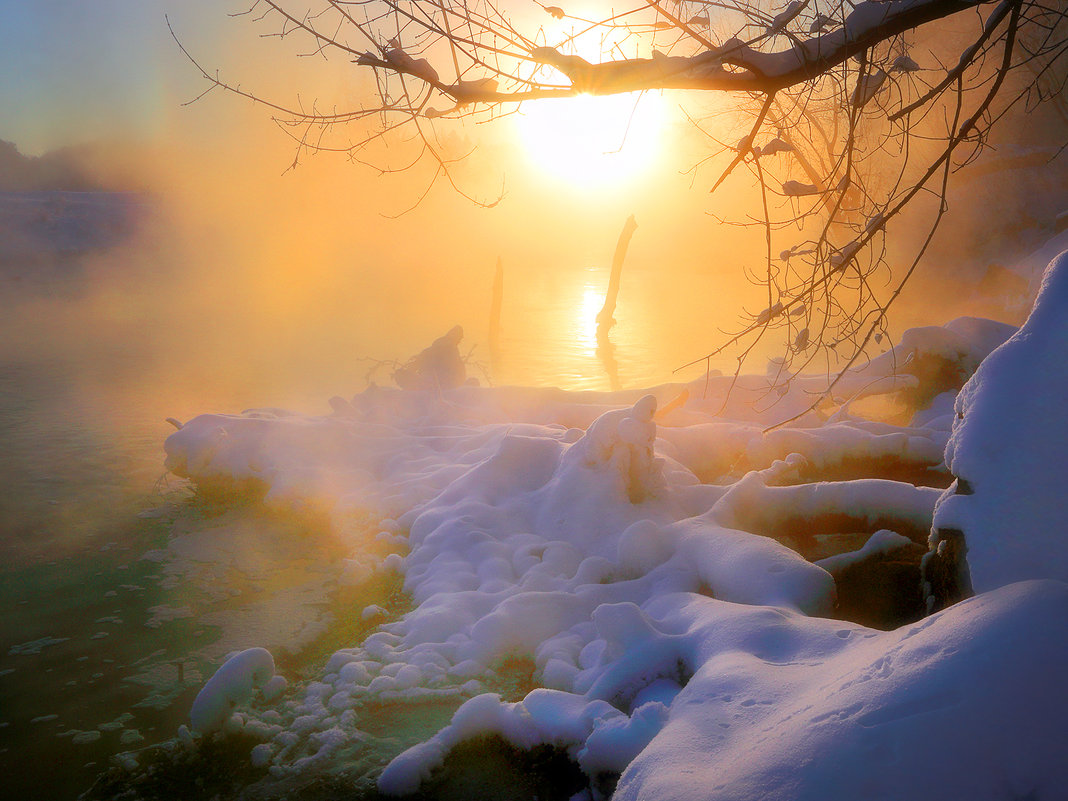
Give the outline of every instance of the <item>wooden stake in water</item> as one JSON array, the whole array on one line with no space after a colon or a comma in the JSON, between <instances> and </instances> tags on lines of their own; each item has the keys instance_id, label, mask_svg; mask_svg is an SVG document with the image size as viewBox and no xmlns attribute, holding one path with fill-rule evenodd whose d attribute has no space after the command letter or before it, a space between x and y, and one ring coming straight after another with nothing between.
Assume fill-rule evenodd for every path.
<instances>
[{"instance_id":1,"label":"wooden stake in water","mask_svg":"<svg viewBox=\"0 0 1068 801\"><path fill-rule=\"evenodd\" d=\"M596 317L599 331L608 329L615 323L614 314L620 283L622 267L631 238L637 227L634 215L630 215L624 225L619 238L613 258L610 280L603 307Z\"/></svg>"}]
</instances>

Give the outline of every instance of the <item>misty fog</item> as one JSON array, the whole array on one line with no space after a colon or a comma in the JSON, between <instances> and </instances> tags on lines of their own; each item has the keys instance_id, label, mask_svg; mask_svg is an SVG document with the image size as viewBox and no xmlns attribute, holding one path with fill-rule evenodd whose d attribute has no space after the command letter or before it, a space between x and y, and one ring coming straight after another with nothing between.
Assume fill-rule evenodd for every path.
<instances>
[{"instance_id":1,"label":"misty fog","mask_svg":"<svg viewBox=\"0 0 1068 801\"><path fill-rule=\"evenodd\" d=\"M736 143L752 119L715 100L658 95L664 121L650 130L651 151L622 171L608 167L577 181L582 159L549 165L530 143L546 132L517 112L486 125L441 123L434 140L448 158L469 154L451 167L460 192L421 165L408 170L416 144L392 139L351 160L342 152L301 153L288 130L247 100L204 90L162 21L163 2L133 9L111 2L139 26L131 41L114 31L73 38L71 29L90 22L73 13L41 36L53 45L77 38L60 63L38 64L40 91L10 90L20 112L0 121L0 555L4 559L2 675L18 680L4 687L0 758L47 766L59 753L75 767L50 779L58 797L84 791L120 749L167 741L187 718L196 693L229 652L254 644L273 647L279 665L301 677L383 616L404 613L399 579L377 577L388 611L352 589L351 542L384 551L399 527L359 520L354 530L331 530L320 509L282 512L235 493L224 500L164 469L163 440L198 415L289 410L312 416L331 415L331 398L351 399L370 385L392 386L393 370L454 326L462 326L467 372L483 386L635 391L737 370L737 352L701 359L770 304L762 276L767 245L752 177L738 173L712 198L707 191L727 157L707 161L711 140ZM985 160L959 169L948 195L948 213L887 324L888 335L869 356L893 349L905 330L975 315L1019 326L1027 316L1049 253L1028 256L1066 229L1068 158L1058 151L1066 123L1054 107L1006 118ZM343 66L305 57L289 41L269 42L204 2L167 9L184 46L253 90L292 100L314 85L324 106L362 97L372 85ZM937 199L923 199L891 225L885 245L892 268L907 266L924 242ZM626 252L614 326L599 338L596 325L618 236L629 214L639 224ZM497 263L503 267L500 352L488 346L493 284ZM769 338L752 351L744 371L758 375L790 343ZM775 239L812 236L811 222L779 225ZM563 439L592 423L580 415L557 426ZM775 196L774 213L787 221L797 209L789 197ZM887 400L882 419L902 424L903 407ZM33 792L38 776L12 778L15 792ZM626 413L650 426L636 393ZM626 129L606 138L605 152L626 143ZM838 364L816 362L812 371L832 374ZM353 608L367 613L356 624L345 617Z\"/></svg>"}]
</instances>

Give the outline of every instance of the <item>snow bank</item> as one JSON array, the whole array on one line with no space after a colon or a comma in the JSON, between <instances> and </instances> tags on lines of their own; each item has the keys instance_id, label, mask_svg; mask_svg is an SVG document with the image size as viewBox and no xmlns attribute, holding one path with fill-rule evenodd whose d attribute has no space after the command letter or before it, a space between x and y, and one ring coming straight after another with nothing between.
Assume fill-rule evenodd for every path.
<instances>
[{"instance_id":1,"label":"snow bank","mask_svg":"<svg viewBox=\"0 0 1068 801\"><path fill-rule=\"evenodd\" d=\"M737 471L767 466L792 454L804 456L806 468L816 475L855 463L892 462L898 466L919 469L938 467L942 462L948 431L917 425L906 428L859 419L848 419L809 428L783 428L764 433L762 425L725 421L693 424L680 427L661 427L658 433L663 451L687 467L704 480L714 483L729 481Z\"/></svg>"},{"instance_id":2,"label":"snow bank","mask_svg":"<svg viewBox=\"0 0 1068 801\"><path fill-rule=\"evenodd\" d=\"M805 617L779 609L736 605L690 594L660 596L643 611L631 605L601 608L602 626L612 643L593 669L597 677L585 695L542 689L530 692L522 702L503 703L497 695L481 695L462 705L447 728L393 760L378 785L388 795L412 793L458 742L480 735L496 734L521 749L544 743L566 748L590 777L623 771L614 799L831 799L1002 799L1008 793L1053 798L1068 778L1062 755L1068 744L1068 731L1060 724L1067 697L1060 681L1068 662L1063 643L1068 632L1068 586L1058 582L1028 582L966 602L912 627L877 633L856 625Z\"/></svg>"},{"instance_id":3,"label":"snow bank","mask_svg":"<svg viewBox=\"0 0 1068 801\"><path fill-rule=\"evenodd\" d=\"M1065 502L1065 467L1068 463L1068 418L1064 404L1068 396L1068 251L1050 262L1034 307L1023 327L984 361L960 393L955 404L956 419L946 453L947 464L957 480L941 497L935 512L932 548L935 554L946 552L956 536L963 535L970 584L977 593L1025 579L1045 577L1068 581L1068 550L1064 546L1068 507Z\"/></svg>"},{"instance_id":4,"label":"snow bank","mask_svg":"<svg viewBox=\"0 0 1068 801\"><path fill-rule=\"evenodd\" d=\"M622 774L614 799L800 799L985 799L1058 797L1068 781L1068 729L1062 723L1068 700L1061 678L1068 666L1068 586L1058 582L1027 582L967 601L913 626L879 634L848 624L801 618L756 608L731 607L701 598L664 598L660 605L671 618L685 620L692 630L704 631L701 667L672 704L668 723Z\"/></svg>"},{"instance_id":5,"label":"snow bank","mask_svg":"<svg viewBox=\"0 0 1068 801\"><path fill-rule=\"evenodd\" d=\"M851 401L882 390L930 390L900 352L880 357L842 379L842 403L831 420L816 411L765 435L764 425L808 408L819 377L791 376L781 396L764 376L742 376L725 406L729 377L661 387L641 392L598 393L464 386L430 391L370 389L321 418L274 410L196 417L167 439L168 468L207 487L255 487L271 503L329 513L356 581L376 570L399 572L413 607L399 617L364 599L352 612L362 626L386 619L368 637L334 653L318 676L278 703L258 702L241 719L263 739L252 758L279 779L347 757L386 764L379 787L390 794L415 791L462 741L492 733L523 749L546 743L566 750L598 793L619 773L621 798L986 797L1062 785L1063 771L1051 756L1066 743L1055 717L1062 712L1066 586L1055 582L1019 584L955 607L913 627L886 633L828 618L835 614L835 572L871 555L927 539L940 490L870 476L884 462L922 474L940 468L955 392L938 390L909 427L868 420L850 410ZM1004 326L966 319L905 336L914 359L934 360L961 379L1012 331ZM193 726L210 731L274 671L263 650L222 668L198 696ZM398 755L362 730L386 713L422 704L453 705L451 722ZM813 564L801 555L817 535L873 535L862 550ZM950 454L971 465L958 426ZM1026 327L990 358L1030 340ZM857 479L812 482L847 467Z\"/></svg>"}]
</instances>

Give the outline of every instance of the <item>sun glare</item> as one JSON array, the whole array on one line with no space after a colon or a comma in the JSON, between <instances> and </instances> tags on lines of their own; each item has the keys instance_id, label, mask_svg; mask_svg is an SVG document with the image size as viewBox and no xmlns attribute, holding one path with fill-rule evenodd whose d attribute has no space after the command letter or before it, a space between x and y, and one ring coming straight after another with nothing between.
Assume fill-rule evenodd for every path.
<instances>
[{"instance_id":1,"label":"sun glare","mask_svg":"<svg viewBox=\"0 0 1068 801\"><path fill-rule=\"evenodd\" d=\"M575 324L579 334L580 341L592 352L597 346L596 332L597 328L597 315L604 305L606 287L597 287L588 283L584 286L580 305L576 310L577 317Z\"/></svg>"},{"instance_id":2,"label":"sun glare","mask_svg":"<svg viewBox=\"0 0 1068 801\"><path fill-rule=\"evenodd\" d=\"M657 158L664 115L664 98L658 93L599 96L585 95L559 100L546 100L525 103L516 118L519 136L528 159L539 171L578 186L602 186L626 180L650 168Z\"/></svg>"}]
</instances>

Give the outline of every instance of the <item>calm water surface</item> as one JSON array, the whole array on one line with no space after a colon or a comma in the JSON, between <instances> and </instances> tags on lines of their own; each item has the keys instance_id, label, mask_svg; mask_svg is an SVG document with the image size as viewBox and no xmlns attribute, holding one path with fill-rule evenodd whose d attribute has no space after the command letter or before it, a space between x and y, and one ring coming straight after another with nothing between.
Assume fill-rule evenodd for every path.
<instances>
[{"instance_id":1,"label":"calm water surface","mask_svg":"<svg viewBox=\"0 0 1068 801\"><path fill-rule=\"evenodd\" d=\"M45 341L55 320L29 314L0 323L7 346L0 356L0 725L0 769L11 797L75 798L115 754L173 737L203 681L228 651L257 644L284 650L287 643L316 641L345 611L331 607L329 542L295 545L290 522L259 518L257 510L198 509L189 489L164 473L162 443L171 430L165 416L188 417L199 411L236 411L255 406L286 406L310 413L326 413L329 394L346 394L345 388L300 387L282 397L256 387L241 391L192 387L184 374L169 377L151 348L113 338L98 350L67 338L47 347L25 349L11 343ZM679 379L671 369L699 353L714 333L691 298L712 288L693 275L688 286L664 286L653 269L625 271L615 324L607 341L597 341L595 321L608 279L607 268L579 264L547 274L506 296L501 357L493 367L495 383L538 384L588 390L643 386ZM49 295L78 294L61 276L27 294L27 305ZM180 397L168 397L167 385L185 385ZM157 376L151 383L138 380L147 371Z\"/></svg>"}]
</instances>

